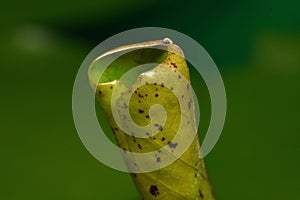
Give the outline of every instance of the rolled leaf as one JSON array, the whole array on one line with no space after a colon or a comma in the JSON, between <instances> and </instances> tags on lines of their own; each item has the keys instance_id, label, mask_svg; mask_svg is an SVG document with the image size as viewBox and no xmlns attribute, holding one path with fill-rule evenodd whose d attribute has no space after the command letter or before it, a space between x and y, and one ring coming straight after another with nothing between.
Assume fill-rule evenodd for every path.
<instances>
[{"instance_id":1,"label":"rolled leaf","mask_svg":"<svg viewBox=\"0 0 300 200\"><path fill-rule=\"evenodd\" d=\"M92 86L96 87L96 97L109 122L118 145L122 149L124 155L128 152L142 153L158 151L153 157L145 158L148 166L152 163L161 163L167 158L162 156L160 148L165 147L168 151L170 156L175 155L178 149L191 137L197 133L193 98L190 82L189 70L182 51L177 45L173 44L167 40L159 40L120 47L108 52L98 58L89 68L89 76ZM190 199L213 200L214 198L205 167L204 160L199 158L200 151L199 138L196 136L186 150L172 163L158 170L142 173L132 173L133 180L142 198L148 200L154 199L175 200ZM121 109L127 110L132 120L130 122L142 127L148 127L148 131L143 131L127 133L128 123L126 114L122 115L118 121L112 111L115 110L119 114ZM133 72L127 81L122 78L124 74L139 66L148 63L158 63L153 67ZM125 155L124 159L130 170L147 168L146 163L127 161ZM165 120L156 114L150 112L153 105L159 105L164 108L166 116ZM113 55L116 59L107 66L103 66L104 60ZM180 137L175 138L179 130L184 130ZM122 101L129 95L129 104ZM102 74L101 78L98 74ZM117 121L122 122L118 124Z\"/></svg>"}]
</instances>

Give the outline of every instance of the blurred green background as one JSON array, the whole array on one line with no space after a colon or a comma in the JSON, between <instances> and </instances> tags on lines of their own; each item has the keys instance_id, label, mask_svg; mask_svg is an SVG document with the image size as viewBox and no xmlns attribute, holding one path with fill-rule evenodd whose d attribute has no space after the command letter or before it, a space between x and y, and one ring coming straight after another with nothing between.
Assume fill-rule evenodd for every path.
<instances>
[{"instance_id":1,"label":"blurred green background","mask_svg":"<svg viewBox=\"0 0 300 200\"><path fill-rule=\"evenodd\" d=\"M206 158L206 163L217 199L231 200L236 199L279 199L299 199L300 191L300 155L300 105L300 1L294 0L279 1L253 0L248 3L240 1L153 1L110 1L106 0L90 2L81 0L72 2L52 1L46 2L30 0L32 1L5 1L1 2L1 58L0 62L1 90L1 152L0 199L12 200L23 199L118 199L131 200L138 199L138 195L128 174L119 172L104 166L90 155L80 141L73 123L71 104L72 88L76 73L86 55L99 43L108 37L128 29L146 26L166 27L186 34L198 41L209 53L221 71L226 88L228 100L228 110L226 123L220 139L214 149ZM204 128L209 117L203 119ZM200 108L207 112L209 108Z\"/></svg>"}]
</instances>

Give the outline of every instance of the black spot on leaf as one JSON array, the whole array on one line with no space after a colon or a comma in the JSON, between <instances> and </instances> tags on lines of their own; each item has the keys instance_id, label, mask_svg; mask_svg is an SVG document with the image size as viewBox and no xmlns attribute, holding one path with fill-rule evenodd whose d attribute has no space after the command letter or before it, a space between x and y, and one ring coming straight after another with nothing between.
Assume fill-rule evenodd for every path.
<instances>
[{"instance_id":1,"label":"black spot on leaf","mask_svg":"<svg viewBox=\"0 0 300 200\"><path fill-rule=\"evenodd\" d=\"M138 145L138 148L141 149L142 149L142 147L139 143Z\"/></svg>"},{"instance_id":2,"label":"black spot on leaf","mask_svg":"<svg viewBox=\"0 0 300 200\"><path fill-rule=\"evenodd\" d=\"M144 111L140 109L139 110L138 112L140 113L144 113Z\"/></svg>"},{"instance_id":3,"label":"black spot on leaf","mask_svg":"<svg viewBox=\"0 0 300 200\"><path fill-rule=\"evenodd\" d=\"M163 129L164 128L160 125L158 129L160 130L158 131L162 131Z\"/></svg>"},{"instance_id":4,"label":"black spot on leaf","mask_svg":"<svg viewBox=\"0 0 300 200\"><path fill-rule=\"evenodd\" d=\"M158 197L159 193L158 189L156 185L151 185L149 191L152 195L156 197L157 195Z\"/></svg>"}]
</instances>

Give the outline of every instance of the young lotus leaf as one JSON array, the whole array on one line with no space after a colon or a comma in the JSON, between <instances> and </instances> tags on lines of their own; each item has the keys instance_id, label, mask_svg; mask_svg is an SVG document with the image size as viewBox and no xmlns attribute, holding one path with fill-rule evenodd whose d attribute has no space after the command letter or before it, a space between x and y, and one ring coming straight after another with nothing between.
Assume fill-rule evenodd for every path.
<instances>
[{"instance_id":1,"label":"young lotus leaf","mask_svg":"<svg viewBox=\"0 0 300 200\"><path fill-rule=\"evenodd\" d=\"M142 198L148 200L154 199L175 200L189 199L213 200L214 198L205 168L203 159L199 159L200 149L199 141L197 134L192 89L190 85L189 70L181 49L168 40L134 44L113 50L98 58L89 68L89 76L91 84L96 88L96 97L113 131L117 144L123 151L125 161L129 169L133 172L139 169L143 173L132 173L132 178ZM163 163L165 158L161 152L161 148L165 148L169 155L178 158L173 162L153 171L143 172L143 170L150 166ZM137 154L152 152L157 152L152 156L148 156L143 163L126 160L126 152L133 152ZM111 55L116 59L107 66L103 66L105 62ZM191 140L187 148L183 147ZM126 73L131 75L122 77ZM146 66L150 62L151 66ZM158 105L162 106L154 109ZM145 65L144 68L138 67Z\"/></svg>"}]
</instances>

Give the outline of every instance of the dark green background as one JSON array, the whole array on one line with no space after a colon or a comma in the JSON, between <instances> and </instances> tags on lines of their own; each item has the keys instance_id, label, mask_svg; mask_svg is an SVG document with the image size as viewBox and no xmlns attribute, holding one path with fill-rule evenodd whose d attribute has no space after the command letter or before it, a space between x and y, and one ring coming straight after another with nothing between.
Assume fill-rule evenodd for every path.
<instances>
[{"instance_id":1,"label":"dark green background","mask_svg":"<svg viewBox=\"0 0 300 200\"><path fill-rule=\"evenodd\" d=\"M73 82L80 64L92 48L108 37L128 29L146 26L152 26L170 28L186 34L197 40L210 54L221 71L226 88L228 100L228 110L226 123L220 139L214 149L206 158L206 162L217 199L231 200L236 199L275 199L299 199L300 193L300 156L300 105L300 1L295 0L251 1L247 3L240 1L141 1L137 0L125 1L100 1L92 3L87 1L63 2L55 0L47 2L37 1L2 1L1 6L0 70L1 86L1 136L0 199L12 200L21 199L138 199L138 195L128 174L116 171L103 165L89 154L82 144L76 132L72 117L71 100ZM203 127L208 124L208 114L203 121ZM209 111L208 107L203 107L204 113Z\"/></svg>"}]
</instances>

